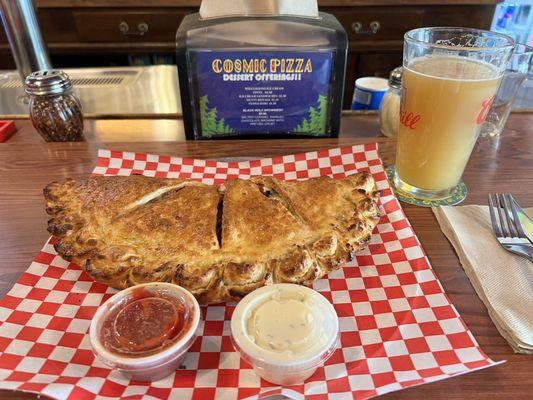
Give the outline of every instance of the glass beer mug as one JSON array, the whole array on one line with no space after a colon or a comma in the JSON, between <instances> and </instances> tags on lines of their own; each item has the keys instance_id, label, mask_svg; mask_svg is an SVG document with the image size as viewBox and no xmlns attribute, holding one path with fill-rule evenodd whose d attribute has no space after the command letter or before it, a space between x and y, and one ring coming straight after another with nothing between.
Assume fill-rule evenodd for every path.
<instances>
[{"instance_id":1,"label":"glass beer mug","mask_svg":"<svg viewBox=\"0 0 533 400\"><path fill-rule=\"evenodd\" d=\"M405 34L400 120L394 181L396 188L416 198L433 200L449 197L460 180L477 138L482 124L490 108L506 67L507 61L514 46L513 38L493 32L464 28L436 27L411 30Z\"/></svg>"}]
</instances>

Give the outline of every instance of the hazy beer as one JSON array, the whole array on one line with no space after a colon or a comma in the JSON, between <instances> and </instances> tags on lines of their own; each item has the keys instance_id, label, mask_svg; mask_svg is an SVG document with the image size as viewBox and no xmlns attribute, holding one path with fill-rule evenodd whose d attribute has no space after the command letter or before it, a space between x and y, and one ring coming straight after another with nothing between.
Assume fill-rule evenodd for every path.
<instances>
[{"instance_id":1,"label":"hazy beer","mask_svg":"<svg viewBox=\"0 0 533 400\"><path fill-rule=\"evenodd\" d=\"M403 83L399 133L397 148L395 184L399 189L422 198L435 198L446 197L459 182L476 141L481 126L489 110L504 70L499 63L495 65L486 61L479 54L464 56L470 52L483 52L475 47L449 46L451 50L444 49L441 41L436 50L425 52L416 48L412 51L404 51ZM447 32L457 28L422 28L421 30L439 29ZM424 46L423 42L417 40L415 45ZM503 56L503 68L507 57ZM418 52L417 57L410 56ZM426 34L423 38L432 37ZM507 49L508 55L512 46ZM490 32L474 31L490 34Z\"/></svg>"},{"instance_id":2,"label":"hazy beer","mask_svg":"<svg viewBox=\"0 0 533 400\"><path fill-rule=\"evenodd\" d=\"M397 172L405 183L425 190L440 191L452 188L458 184L477 138L478 132L498 87L501 78L490 65L457 57L440 57L423 57L412 62L410 66L404 68L402 81L403 89L403 98L398 143Z\"/></svg>"}]
</instances>

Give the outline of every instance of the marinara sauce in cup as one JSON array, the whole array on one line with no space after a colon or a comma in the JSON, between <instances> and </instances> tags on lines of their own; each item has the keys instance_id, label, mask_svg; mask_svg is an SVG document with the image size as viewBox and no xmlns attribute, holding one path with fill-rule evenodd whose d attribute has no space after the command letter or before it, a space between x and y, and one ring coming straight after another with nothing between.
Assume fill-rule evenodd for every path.
<instances>
[{"instance_id":1,"label":"marinara sauce in cup","mask_svg":"<svg viewBox=\"0 0 533 400\"><path fill-rule=\"evenodd\" d=\"M104 364L125 374L135 380L147 381L160 379L172 373L180 366L196 337L196 333L200 318L200 309L197 301L191 293L179 286L168 283L147 283L126 289L114 295L97 310L90 326L90 340L94 353Z\"/></svg>"}]
</instances>

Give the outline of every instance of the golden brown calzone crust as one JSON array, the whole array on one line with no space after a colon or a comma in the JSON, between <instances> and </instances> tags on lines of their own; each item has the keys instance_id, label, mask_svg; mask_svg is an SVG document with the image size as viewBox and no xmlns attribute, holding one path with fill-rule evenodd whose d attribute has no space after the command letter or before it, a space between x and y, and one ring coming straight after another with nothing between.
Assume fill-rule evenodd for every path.
<instances>
[{"instance_id":1,"label":"golden brown calzone crust","mask_svg":"<svg viewBox=\"0 0 533 400\"><path fill-rule=\"evenodd\" d=\"M230 180L221 188L192 181L176 179L159 179L140 176L93 177L79 182L71 180L50 183L44 190L47 212L52 216L47 229L58 238L55 248L61 256L82 266L96 280L120 289L143 282L158 281L173 282L187 288L204 304L236 300L262 285L279 282L309 284L352 259L354 252L366 245L379 218L374 180L369 173L359 173L340 180L323 177L301 181L287 182L269 177L255 177L249 180Z\"/></svg>"}]
</instances>

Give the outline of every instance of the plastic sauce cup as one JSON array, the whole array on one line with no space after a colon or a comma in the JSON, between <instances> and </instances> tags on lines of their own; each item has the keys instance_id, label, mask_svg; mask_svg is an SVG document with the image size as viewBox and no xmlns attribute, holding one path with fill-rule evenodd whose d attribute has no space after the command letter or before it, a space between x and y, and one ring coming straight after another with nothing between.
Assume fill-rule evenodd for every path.
<instances>
[{"instance_id":1,"label":"plastic sauce cup","mask_svg":"<svg viewBox=\"0 0 533 400\"><path fill-rule=\"evenodd\" d=\"M192 294L182 287L173 284L156 282L139 285L120 291L114 295L98 308L90 325L90 342L94 353L104 364L123 373L134 380L145 381L159 380L173 373L183 362L187 352L195 340L201 313L198 302ZM156 341L155 348L139 353L127 353L115 351L104 343L103 325L111 324L106 320L111 314L120 316L120 312L131 306L129 316L134 322L139 313L135 308L143 306L133 303L145 299L151 299L143 307L159 307L168 313L164 318L162 314L155 313L154 325L160 325L169 332L170 328L164 325L166 317L170 322L181 321L182 327L168 342L163 342L158 348ZM142 330L142 323L138 323L124 333L136 335L136 328L139 335L146 334ZM173 311L172 303L180 304L180 310L186 312L187 317L181 320L177 319L178 313ZM116 317L114 324L110 325L115 329L120 319ZM128 336L119 339L130 343Z\"/></svg>"},{"instance_id":2,"label":"plastic sauce cup","mask_svg":"<svg viewBox=\"0 0 533 400\"><path fill-rule=\"evenodd\" d=\"M231 335L234 346L240 354L241 358L252 366L256 374L267 381L280 385L289 385L300 384L313 375L318 367L324 363L333 353L338 346L339 324L337 315L331 303L319 293L309 288L293 284L275 284L260 288L249 294L240 301L234 310L231 321ZM264 319L274 317L274 323L269 326L279 332L283 332L296 324L297 343L309 343L302 347L293 347L285 349L275 344L265 344L259 332L260 340L250 330L265 326ZM300 306L312 310L312 315L309 319L314 327L309 340L301 338L301 328L298 334L300 310ZM286 318L280 315L287 303L279 303L273 308L268 302L279 302L280 297L284 302L288 299L297 301L290 307L294 307L295 313ZM276 337L275 331L266 332L264 337ZM265 308L269 309L268 315L264 314L257 316ZM297 303L298 299L305 304L301 306ZM281 337L276 339L280 342L286 338ZM274 314L272 310L280 310ZM251 326L250 319L254 321ZM307 310L302 313L307 315Z\"/></svg>"}]
</instances>

